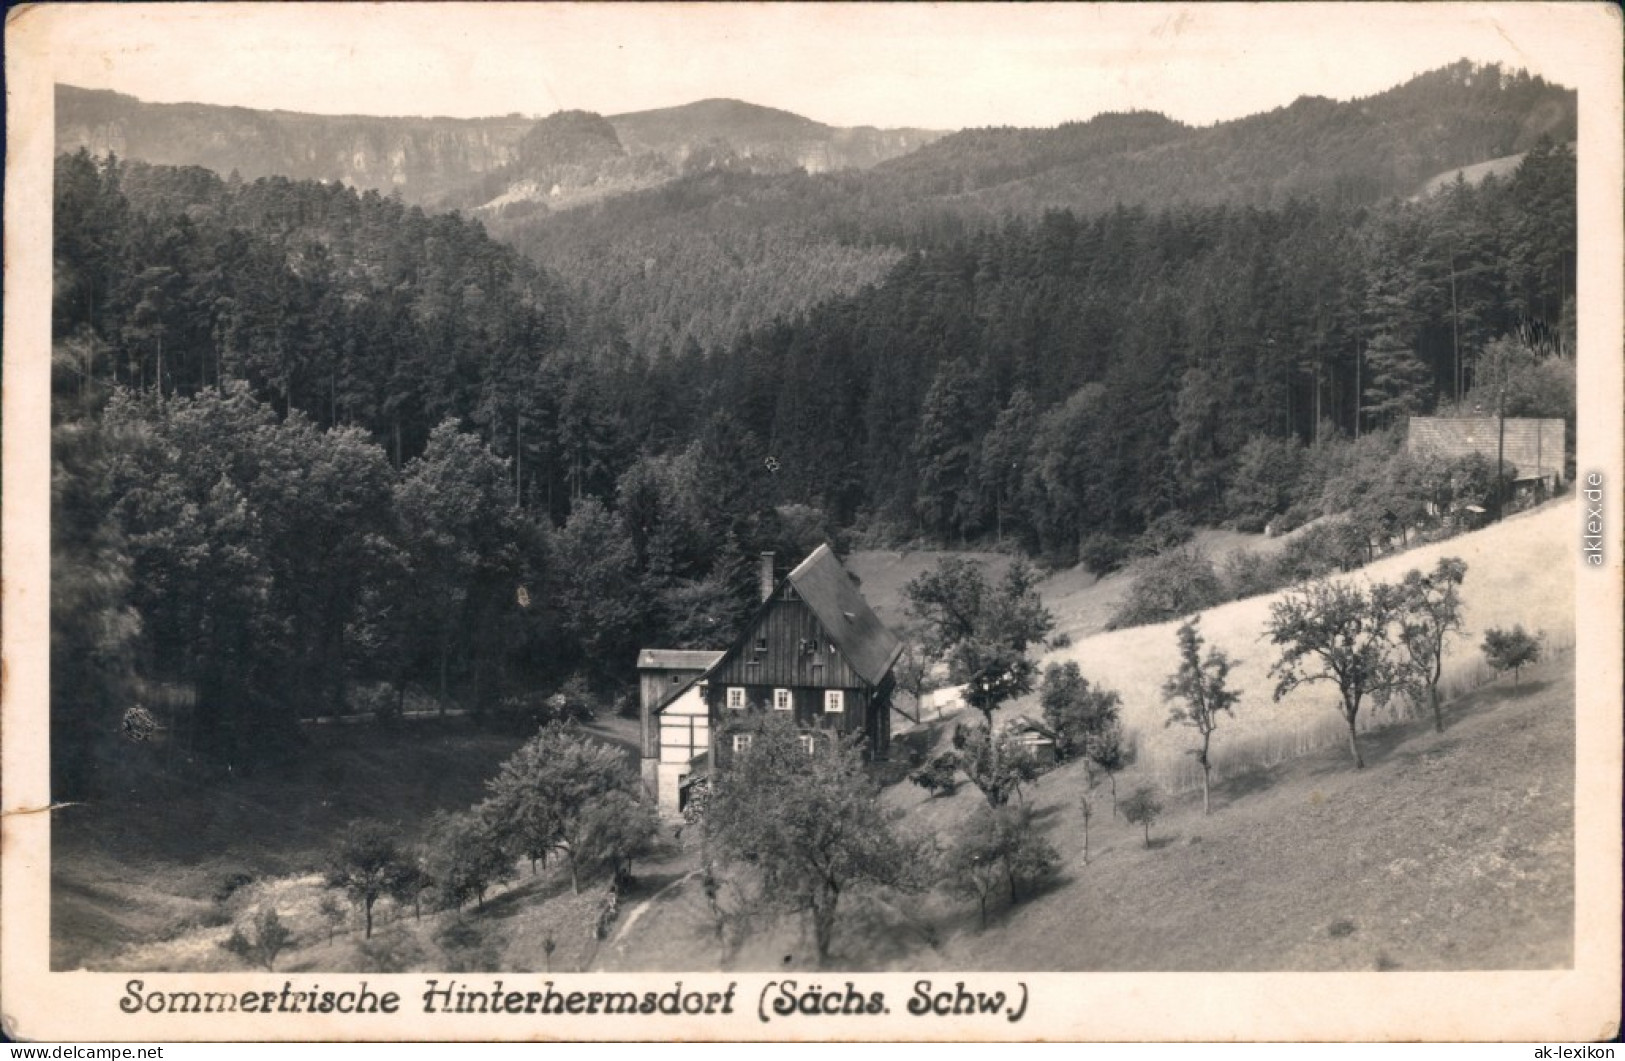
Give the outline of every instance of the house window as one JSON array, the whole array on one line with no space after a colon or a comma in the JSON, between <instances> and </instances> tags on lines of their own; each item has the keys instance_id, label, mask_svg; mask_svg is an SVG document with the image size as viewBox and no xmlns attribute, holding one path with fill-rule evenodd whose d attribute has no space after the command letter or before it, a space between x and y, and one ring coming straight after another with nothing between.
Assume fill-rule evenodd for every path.
<instances>
[{"instance_id":1,"label":"house window","mask_svg":"<svg viewBox=\"0 0 1625 1061\"><path fill-rule=\"evenodd\" d=\"M726 705L729 710L744 710L746 706L745 691L744 687L728 687L726 695Z\"/></svg>"},{"instance_id":2,"label":"house window","mask_svg":"<svg viewBox=\"0 0 1625 1061\"><path fill-rule=\"evenodd\" d=\"M803 752L809 756L813 754L815 749L815 737L811 734L798 734L798 742Z\"/></svg>"},{"instance_id":3,"label":"house window","mask_svg":"<svg viewBox=\"0 0 1625 1061\"><path fill-rule=\"evenodd\" d=\"M753 734L739 733L732 736L732 748L735 753L740 753L748 750L751 745Z\"/></svg>"},{"instance_id":4,"label":"house window","mask_svg":"<svg viewBox=\"0 0 1625 1061\"><path fill-rule=\"evenodd\" d=\"M844 713L844 690L826 690L824 698L824 709L826 713Z\"/></svg>"},{"instance_id":5,"label":"house window","mask_svg":"<svg viewBox=\"0 0 1625 1061\"><path fill-rule=\"evenodd\" d=\"M812 683L816 685L822 684L824 677L825 670L824 665L820 662L814 662L811 666Z\"/></svg>"},{"instance_id":6,"label":"house window","mask_svg":"<svg viewBox=\"0 0 1625 1061\"><path fill-rule=\"evenodd\" d=\"M758 652L765 652L768 646L767 637L758 637L755 642L755 650Z\"/></svg>"},{"instance_id":7,"label":"house window","mask_svg":"<svg viewBox=\"0 0 1625 1061\"><path fill-rule=\"evenodd\" d=\"M672 674L669 681L673 684L678 684L681 680L681 674Z\"/></svg>"},{"instance_id":8,"label":"house window","mask_svg":"<svg viewBox=\"0 0 1625 1061\"><path fill-rule=\"evenodd\" d=\"M773 705L775 710L784 711L790 711L793 707L791 689L774 689L773 700Z\"/></svg>"}]
</instances>

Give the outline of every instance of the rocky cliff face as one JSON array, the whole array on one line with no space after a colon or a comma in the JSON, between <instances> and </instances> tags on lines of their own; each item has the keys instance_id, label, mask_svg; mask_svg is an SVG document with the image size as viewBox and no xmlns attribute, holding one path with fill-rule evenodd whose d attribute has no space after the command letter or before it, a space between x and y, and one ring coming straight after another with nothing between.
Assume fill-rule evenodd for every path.
<instances>
[{"instance_id":1,"label":"rocky cliff face","mask_svg":"<svg viewBox=\"0 0 1625 1061\"><path fill-rule=\"evenodd\" d=\"M517 115L492 119L384 118L361 116L323 116L196 104L152 104L116 93L58 85L56 93L56 139L59 153L86 149L160 164L201 166L225 174L235 170L246 179L276 174L293 178L343 182L364 190L399 191L413 201L426 201L466 184L468 179L515 160L517 144L535 122Z\"/></svg>"},{"instance_id":2,"label":"rocky cliff face","mask_svg":"<svg viewBox=\"0 0 1625 1061\"><path fill-rule=\"evenodd\" d=\"M603 118L583 111L562 112L539 121L519 115L477 119L329 116L196 104L154 104L113 92L58 85L56 93L57 151L84 149L162 164L199 166L248 179L271 175L340 182L365 190L397 191L410 202L469 209L561 208L655 185L695 170L726 168L758 172L817 171L870 166L904 154L942 135L928 130L841 129L792 114L731 100L709 100L685 106Z\"/></svg>"}]
</instances>

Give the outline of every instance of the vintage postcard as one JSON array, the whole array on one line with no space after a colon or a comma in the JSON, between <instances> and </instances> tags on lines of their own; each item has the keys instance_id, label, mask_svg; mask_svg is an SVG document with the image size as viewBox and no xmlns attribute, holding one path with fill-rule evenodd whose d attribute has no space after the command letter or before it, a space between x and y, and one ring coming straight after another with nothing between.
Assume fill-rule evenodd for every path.
<instances>
[{"instance_id":1,"label":"vintage postcard","mask_svg":"<svg viewBox=\"0 0 1625 1061\"><path fill-rule=\"evenodd\" d=\"M1618 1035L1621 967L1622 114L1620 10L1608 4L62 4L11 9L6 27L1 1020L15 1040L1570 1040Z\"/></svg>"}]
</instances>

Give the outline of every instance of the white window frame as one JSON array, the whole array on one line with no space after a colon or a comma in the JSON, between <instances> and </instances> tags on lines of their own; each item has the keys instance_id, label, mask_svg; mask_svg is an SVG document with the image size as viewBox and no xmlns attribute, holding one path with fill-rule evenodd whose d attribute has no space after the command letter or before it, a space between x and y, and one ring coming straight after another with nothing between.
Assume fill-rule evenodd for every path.
<instances>
[{"instance_id":1,"label":"white window frame","mask_svg":"<svg viewBox=\"0 0 1625 1061\"><path fill-rule=\"evenodd\" d=\"M726 707L730 710L745 710L747 703L744 687L735 686L726 688Z\"/></svg>"},{"instance_id":2,"label":"white window frame","mask_svg":"<svg viewBox=\"0 0 1625 1061\"><path fill-rule=\"evenodd\" d=\"M824 699L824 710L825 714L836 713L844 713L845 705L844 690L836 689L825 690Z\"/></svg>"},{"instance_id":3,"label":"white window frame","mask_svg":"<svg viewBox=\"0 0 1625 1061\"><path fill-rule=\"evenodd\" d=\"M814 754L816 746L816 739L812 734L806 733L798 734L798 743L804 753L810 756Z\"/></svg>"},{"instance_id":4,"label":"white window frame","mask_svg":"<svg viewBox=\"0 0 1625 1061\"><path fill-rule=\"evenodd\" d=\"M732 749L735 754L741 753L748 750L751 746L753 735L748 733L737 733L732 736Z\"/></svg>"},{"instance_id":5,"label":"white window frame","mask_svg":"<svg viewBox=\"0 0 1625 1061\"><path fill-rule=\"evenodd\" d=\"M793 711L794 703L792 690L785 688L776 688L773 693L773 709L779 711Z\"/></svg>"}]
</instances>

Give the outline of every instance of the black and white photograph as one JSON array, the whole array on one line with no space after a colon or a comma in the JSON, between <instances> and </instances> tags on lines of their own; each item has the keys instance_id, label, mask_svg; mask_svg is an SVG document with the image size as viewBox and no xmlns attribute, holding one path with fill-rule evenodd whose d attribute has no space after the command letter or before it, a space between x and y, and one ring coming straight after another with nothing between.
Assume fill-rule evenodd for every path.
<instances>
[{"instance_id":1,"label":"black and white photograph","mask_svg":"<svg viewBox=\"0 0 1625 1061\"><path fill-rule=\"evenodd\" d=\"M1621 115L1618 8L1583 4L49 4L7 13L4 1020L24 1038L939 1038L1580 1039L1617 1034L1620 971Z\"/></svg>"}]
</instances>

